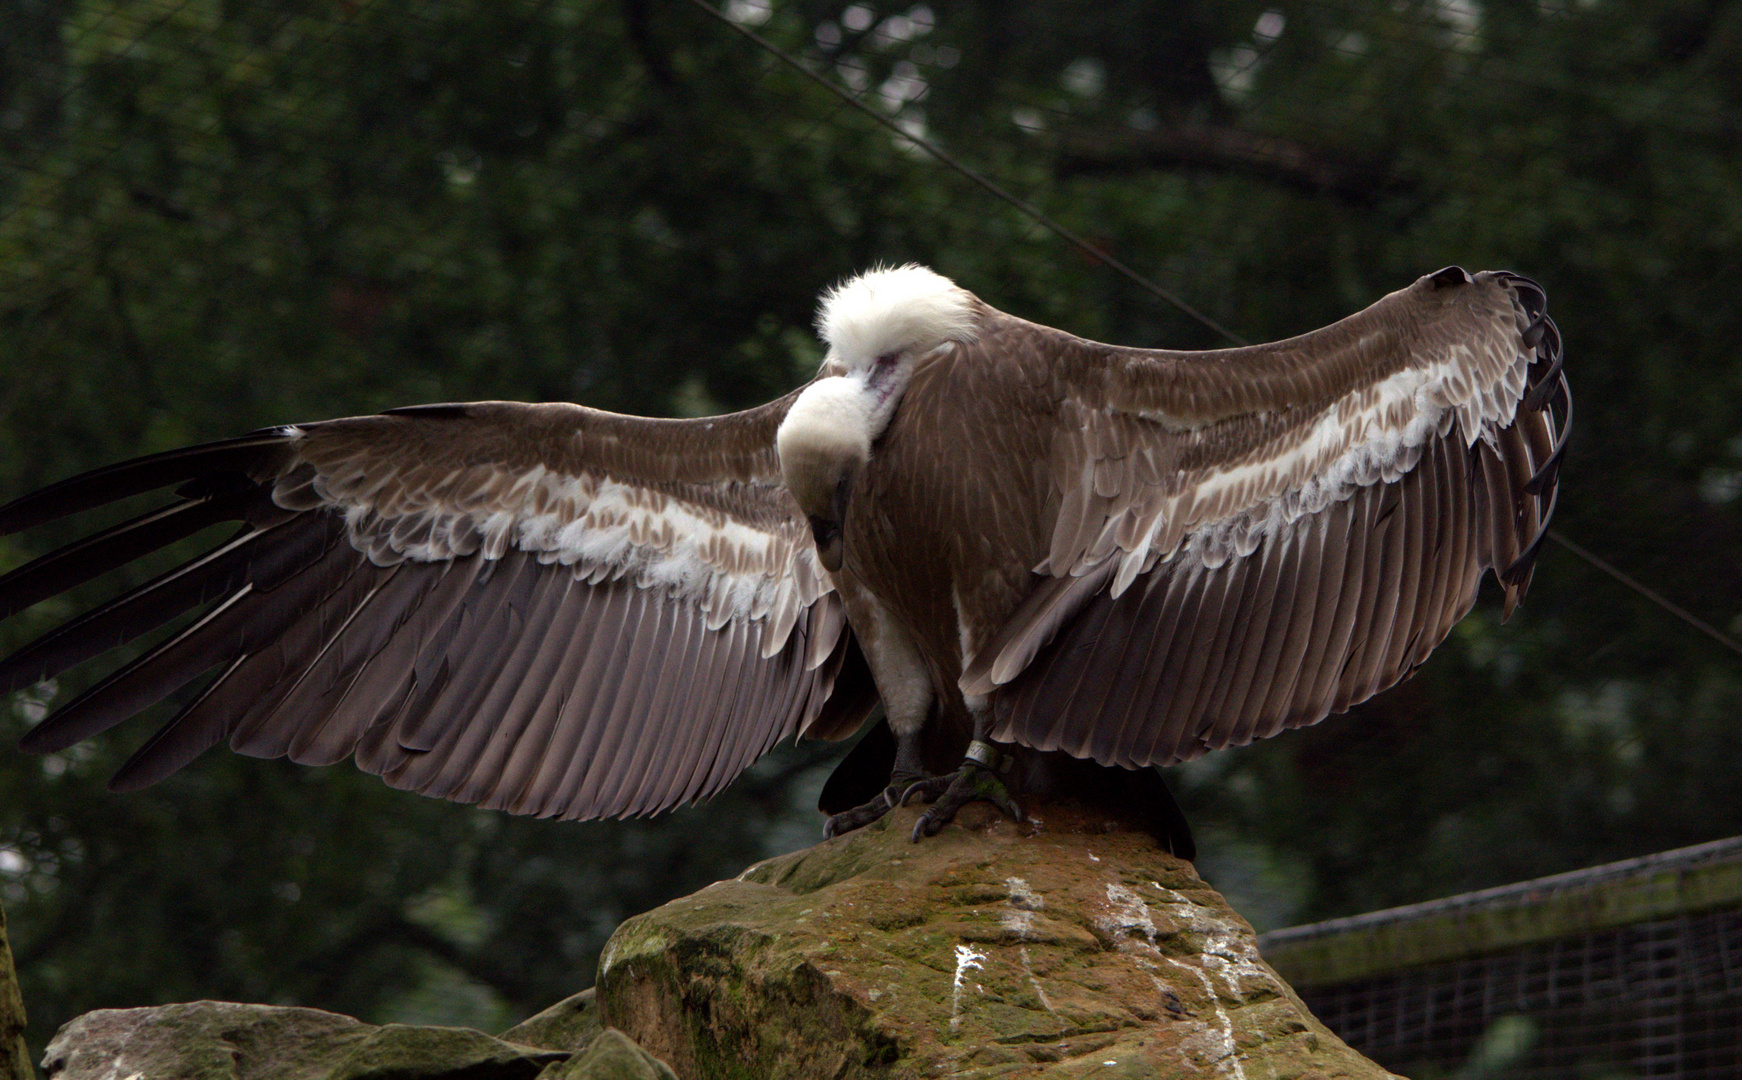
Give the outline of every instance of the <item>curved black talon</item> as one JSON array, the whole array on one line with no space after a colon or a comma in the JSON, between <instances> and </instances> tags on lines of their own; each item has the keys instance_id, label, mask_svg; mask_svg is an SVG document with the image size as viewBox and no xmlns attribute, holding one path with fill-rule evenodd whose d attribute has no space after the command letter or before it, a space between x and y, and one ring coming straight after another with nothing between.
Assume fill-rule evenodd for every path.
<instances>
[{"instance_id":1,"label":"curved black talon","mask_svg":"<svg viewBox=\"0 0 1742 1080\"><path fill-rule=\"evenodd\" d=\"M957 774L956 772L936 776L926 777L906 785L899 797L897 805L905 807L917 791L925 803L933 803L947 791Z\"/></svg>"},{"instance_id":2,"label":"curved black talon","mask_svg":"<svg viewBox=\"0 0 1742 1080\"><path fill-rule=\"evenodd\" d=\"M967 762L958 770L945 776L931 778L912 785L902 794L901 801L905 804L907 796L916 789L924 787L929 794L932 788L941 784L943 790L933 796L935 800L916 822L911 838L913 842L934 835L953 819L963 806L978 800L989 801L1018 823L1023 820L1023 813L1004 784L992 771L977 763Z\"/></svg>"},{"instance_id":3,"label":"curved black talon","mask_svg":"<svg viewBox=\"0 0 1742 1080\"><path fill-rule=\"evenodd\" d=\"M900 804L907 784L903 781L893 782L875 797L866 803L830 817L824 824L824 838L828 839L864 827L880 819Z\"/></svg>"}]
</instances>

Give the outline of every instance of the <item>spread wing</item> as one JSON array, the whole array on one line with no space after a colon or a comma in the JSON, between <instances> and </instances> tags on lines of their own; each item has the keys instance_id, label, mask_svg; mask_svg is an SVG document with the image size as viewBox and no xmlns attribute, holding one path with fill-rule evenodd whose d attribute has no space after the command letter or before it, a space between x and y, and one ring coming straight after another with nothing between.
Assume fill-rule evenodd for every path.
<instances>
[{"instance_id":1,"label":"spread wing","mask_svg":"<svg viewBox=\"0 0 1742 1080\"><path fill-rule=\"evenodd\" d=\"M165 777L220 741L241 753L321 765L349 758L395 787L524 814L578 818L649 813L714 793L784 736L852 729L874 703L861 685L833 694L852 639L801 515L780 483L773 436L792 396L752 411L701 420L648 420L558 404L485 403L425 407L277 429L117 465L65 481L0 509L0 535L167 485L179 485L170 505L52 553L0 579L0 618L220 521L241 521L240 531L199 557L51 632L0 663L0 695L32 685L151 630L173 627L162 642L44 720L24 738L26 750L52 752L102 731L208 675L216 676L117 773L111 787L128 790Z\"/></svg>"},{"instance_id":2,"label":"spread wing","mask_svg":"<svg viewBox=\"0 0 1742 1080\"><path fill-rule=\"evenodd\" d=\"M1125 766L1172 763L1314 722L1372 696L1414 671L1473 604L1483 570L1496 571L1508 615L1523 595L1553 508L1557 470L1572 416L1559 339L1536 283L1506 272L1469 275L1454 267L1430 276L1323 330L1269 345L1201 354L1122 349L1077 341L1059 348L1060 422L1051 447L1057 518L1035 591L971 662L961 681L966 693L995 693L996 737Z\"/></svg>"}]
</instances>

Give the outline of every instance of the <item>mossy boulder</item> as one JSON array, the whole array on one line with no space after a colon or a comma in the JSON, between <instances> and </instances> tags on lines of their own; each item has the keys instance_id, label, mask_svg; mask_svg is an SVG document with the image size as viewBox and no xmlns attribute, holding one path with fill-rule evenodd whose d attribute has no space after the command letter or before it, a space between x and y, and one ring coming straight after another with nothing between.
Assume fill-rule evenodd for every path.
<instances>
[{"instance_id":1,"label":"mossy boulder","mask_svg":"<svg viewBox=\"0 0 1742 1080\"><path fill-rule=\"evenodd\" d=\"M541 1076L539 1080L679 1080L675 1072L663 1062L657 1059L615 1028L605 1028L565 1064L553 1067Z\"/></svg>"},{"instance_id":2,"label":"mossy boulder","mask_svg":"<svg viewBox=\"0 0 1742 1080\"><path fill-rule=\"evenodd\" d=\"M570 1053L511 1043L468 1029L398 1025L373 1026L347 1016L312 1009L213 1002L198 1002L146 1008L101 1010L85 1014L63 1026L47 1048L43 1064L51 1080L116 1080L136 1076L141 1080L531 1080L550 1065L568 1060Z\"/></svg>"},{"instance_id":3,"label":"mossy boulder","mask_svg":"<svg viewBox=\"0 0 1742 1080\"><path fill-rule=\"evenodd\" d=\"M1099 812L1053 807L1021 827L981 807L969 807L958 824L917 845L908 839L917 811L900 811L870 828L752 867L743 874L625 922L602 956L597 1004L602 1017L690 1080L888 1077L1199 1077L1382 1080L1390 1074L1337 1040L1258 956L1253 931L1186 863L1163 852L1143 830Z\"/></svg>"},{"instance_id":4,"label":"mossy boulder","mask_svg":"<svg viewBox=\"0 0 1742 1080\"><path fill-rule=\"evenodd\" d=\"M618 1030L602 1026L595 989L590 988L558 1002L503 1033L502 1039L526 1045L569 1052L574 1055L565 1065L550 1068L539 1080L678 1080L670 1067L647 1052Z\"/></svg>"},{"instance_id":5,"label":"mossy boulder","mask_svg":"<svg viewBox=\"0 0 1742 1080\"><path fill-rule=\"evenodd\" d=\"M24 1038L26 1017L7 936L4 911L0 909L0 1080L31 1080L34 1076Z\"/></svg>"},{"instance_id":6,"label":"mossy boulder","mask_svg":"<svg viewBox=\"0 0 1742 1080\"><path fill-rule=\"evenodd\" d=\"M578 1053L589 1045L603 1031L594 988L589 988L548 1007L502 1034L504 1040L534 1047Z\"/></svg>"}]
</instances>

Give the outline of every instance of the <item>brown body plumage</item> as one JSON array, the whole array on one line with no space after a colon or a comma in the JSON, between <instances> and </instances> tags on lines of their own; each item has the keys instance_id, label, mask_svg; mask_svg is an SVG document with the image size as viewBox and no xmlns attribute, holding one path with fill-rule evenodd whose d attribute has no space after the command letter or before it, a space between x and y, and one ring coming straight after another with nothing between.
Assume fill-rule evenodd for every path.
<instances>
[{"instance_id":1,"label":"brown body plumage","mask_svg":"<svg viewBox=\"0 0 1742 1080\"><path fill-rule=\"evenodd\" d=\"M121 770L118 787L153 782L222 740L241 752L323 764L347 757L399 787L524 813L580 818L650 812L713 793L782 737L850 735L882 700L907 774L945 767L973 736L1129 768L1177 761L1323 718L1387 687L1418 666L1472 604L1484 569L1500 575L1508 612L1524 590L1551 507L1570 406L1540 288L1514 275L1440 271L1325 330L1270 345L1202 354L1126 349L1089 342L1000 313L928 271L909 267L859 277L826 298L822 326L832 351L816 381L760 409L697 421L644 420L566 405L445 405L274 430L87 473L0 509L0 534L173 483L180 501L0 578L2 616L221 519L244 521L245 532L212 554L74 622L0 663L0 691L30 685L194 609L206 614L33 729L26 748L53 750L102 730L211 672L217 677Z\"/></svg>"}]
</instances>

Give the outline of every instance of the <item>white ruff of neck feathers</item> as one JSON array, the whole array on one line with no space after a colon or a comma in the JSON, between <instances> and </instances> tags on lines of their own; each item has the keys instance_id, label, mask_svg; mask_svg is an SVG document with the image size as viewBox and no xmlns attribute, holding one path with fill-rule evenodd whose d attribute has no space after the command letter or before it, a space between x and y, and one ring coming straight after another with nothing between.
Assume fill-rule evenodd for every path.
<instances>
[{"instance_id":1,"label":"white ruff of neck feathers","mask_svg":"<svg viewBox=\"0 0 1742 1080\"><path fill-rule=\"evenodd\" d=\"M936 272L913 263L901 267L873 269L832 288L822 299L817 322L820 336L829 345L829 357L851 371L868 370L880 356L901 352L917 355L950 342L970 342L977 336L970 294Z\"/></svg>"}]
</instances>

